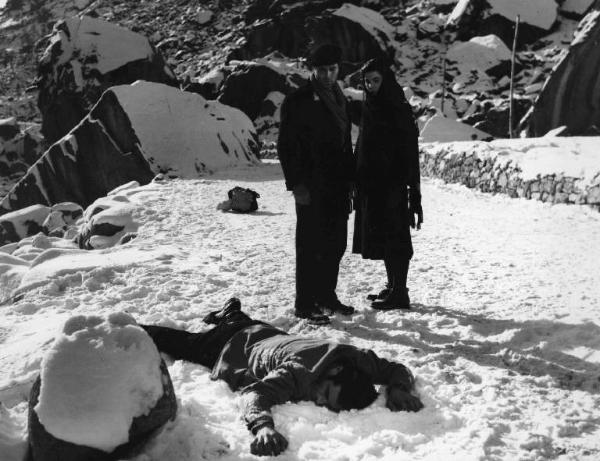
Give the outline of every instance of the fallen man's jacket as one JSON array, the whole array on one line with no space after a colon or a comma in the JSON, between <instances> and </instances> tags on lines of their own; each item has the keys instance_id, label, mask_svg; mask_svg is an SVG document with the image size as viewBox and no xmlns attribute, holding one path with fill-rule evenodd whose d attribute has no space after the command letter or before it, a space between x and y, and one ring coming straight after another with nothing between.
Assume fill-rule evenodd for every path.
<instances>
[{"instance_id":1,"label":"fallen man's jacket","mask_svg":"<svg viewBox=\"0 0 600 461\"><path fill-rule=\"evenodd\" d=\"M398 387L407 392L414 388L414 378L411 372L403 365L380 358L372 351L330 341L292 336L270 325L260 324L248 327L235 334L224 347L212 371L211 378L225 380L233 391L241 391L243 417L250 431L255 434L258 429L266 424L274 426L270 410L272 406L290 401L311 400L311 391L315 383L332 363L342 360L350 363L371 376L373 383Z\"/></svg>"}]
</instances>

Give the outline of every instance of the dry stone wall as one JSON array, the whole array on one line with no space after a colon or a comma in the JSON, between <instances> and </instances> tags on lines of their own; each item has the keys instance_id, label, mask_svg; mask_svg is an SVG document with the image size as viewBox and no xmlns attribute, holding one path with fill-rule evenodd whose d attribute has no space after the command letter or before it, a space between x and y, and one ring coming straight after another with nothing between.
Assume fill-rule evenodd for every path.
<instances>
[{"instance_id":1,"label":"dry stone wall","mask_svg":"<svg viewBox=\"0 0 600 461\"><path fill-rule=\"evenodd\" d=\"M497 156L489 155L478 150L475 143L460 143L465 145L460 147L456 143L445 146L432 144L422 147L420 156L421 172L424 176L440 178L447 182L459 183L483 192L502 193L514 198L521 197L550 203L587 204L600 211L600 166L594 178L589 180L560 171L554 173L542 172L531 178L531 174L524 175L523 170L518 161Z\"/></svg>"}]
</instances>

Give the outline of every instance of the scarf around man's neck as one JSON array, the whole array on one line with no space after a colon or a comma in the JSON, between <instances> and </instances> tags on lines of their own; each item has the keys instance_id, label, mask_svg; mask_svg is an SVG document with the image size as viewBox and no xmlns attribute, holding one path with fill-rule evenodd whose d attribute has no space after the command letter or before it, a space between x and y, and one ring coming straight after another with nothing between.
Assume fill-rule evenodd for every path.
<instances>
[{"instance_id":1,"label":"scarf around man's neck","mask_svg":"<svg viewBox=\"0 0 600 461\"><path fill-rule=\"evenodd\" d=\"M331 88L326 88L312 75L310 80L314 90L319 97L325 104L334 117L336 124L339 128L343 144L346 140L347 132L349 128L349 120L346 108L346 99L336 81Z\"/></svg>"}]
</instances>

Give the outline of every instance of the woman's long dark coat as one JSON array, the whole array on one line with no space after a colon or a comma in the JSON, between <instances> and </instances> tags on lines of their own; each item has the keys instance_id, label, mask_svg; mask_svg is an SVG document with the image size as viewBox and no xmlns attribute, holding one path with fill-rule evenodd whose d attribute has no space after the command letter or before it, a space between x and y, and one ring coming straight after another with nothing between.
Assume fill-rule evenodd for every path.
<instances>
[{"instance_id":1,"label":"woman's long dark coat","mask_svg":"<svg viewBox=\"0 0 600 461\"><path fill-rule=\"evenodd\" d=\"M361 254L366 259L383 259L386 254L394 254L410 259L413 253L409 224L408 199L407 186L418 187L420 180L418 140L418 132L412 110L401 89L394 79L393 73L386 73L378 94L374 97L368 96L362 108L361 127L356 147L358 195L357 199L353 245L353 252Z\"/></svg>"}]
</instances>

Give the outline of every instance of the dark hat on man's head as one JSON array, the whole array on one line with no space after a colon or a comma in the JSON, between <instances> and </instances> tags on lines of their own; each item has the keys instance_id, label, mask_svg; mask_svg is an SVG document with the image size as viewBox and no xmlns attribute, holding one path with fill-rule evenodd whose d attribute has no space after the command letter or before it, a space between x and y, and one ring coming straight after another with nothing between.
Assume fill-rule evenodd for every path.
<instances>
[{"instance_id":1,"label":"dark hat on man's head","mask_svg":"<svg viewBox=\"0 0 600 461\"><path fill-rule=\"evenodd\" d=\"M340 47L334 44L328 43L317 45L311 50L308 62L310 66L314 67L321 66L331 65L340 63L342 51Z\"/></svg>"}]
</instances>

